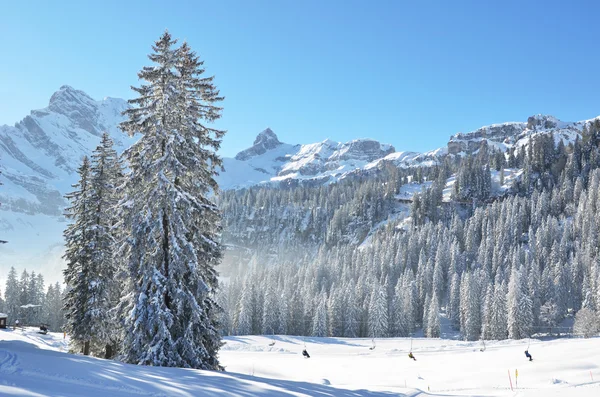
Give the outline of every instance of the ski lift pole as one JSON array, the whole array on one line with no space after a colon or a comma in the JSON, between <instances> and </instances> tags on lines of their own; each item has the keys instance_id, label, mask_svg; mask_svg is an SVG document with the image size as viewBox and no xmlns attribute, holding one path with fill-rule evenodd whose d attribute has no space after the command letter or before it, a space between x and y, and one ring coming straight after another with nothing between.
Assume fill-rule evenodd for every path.
<instances>
[{"instance_id":1,"label":"ski lift pole","mask_svg":"<svg viewBox=\"0 0 600 397\"><path fill-rule=\"evenodd\" d=\"M372 346L368 349L373 350L374 350L376 346L375 339L376 338L372 338Z\"/></svg>"}]
</instances>

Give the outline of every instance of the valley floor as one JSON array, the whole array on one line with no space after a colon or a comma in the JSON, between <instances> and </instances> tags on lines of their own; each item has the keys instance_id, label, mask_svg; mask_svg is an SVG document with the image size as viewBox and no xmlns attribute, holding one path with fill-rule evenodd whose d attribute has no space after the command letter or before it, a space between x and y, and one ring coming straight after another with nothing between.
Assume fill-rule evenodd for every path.
<instances>
[{"instance_id":1,"label":"valley floor","mask_svg":"<svg viewBox=\"0 0 600 397\"><path fill-rule=\"evenodd\" d=\"M370 339L319 338L280 336L268 337L258 336L228 337L219 357L226 369L225 373L171 368L143 367L66 353L68 341L59 333L38 334L33 327L15 330L0 330L0 396L29 396L33 397L60 396L181 396L339 396L343 397L436 396L465 396L588 397L600 395L600 338L578 339L532 340L529 349L535 361L528 362L524 354L529 340L488 342L483 353L479 342L414 338L412 342L412 350L417 362L408 358L412 340L405 338L377 339L374 350ZM300 353L305 347L312 357L304 359Z\"/></svg>"}]
</instances>

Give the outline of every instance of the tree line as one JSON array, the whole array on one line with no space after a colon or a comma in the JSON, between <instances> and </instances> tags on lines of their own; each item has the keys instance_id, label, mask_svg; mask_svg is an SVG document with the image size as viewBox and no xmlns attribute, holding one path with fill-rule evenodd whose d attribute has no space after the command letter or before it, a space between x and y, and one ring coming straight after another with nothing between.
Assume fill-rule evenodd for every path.
<instances>
[{"instance_id":1,"label":"tree line","mask_svg":"<svg viewBox=\"0 0 600 397\"><path fill-rule=\"evenodd\" d=\"M4 291L3 298L0 295L0 312L7 314L7 321L8 325L14 325L16 320L19 320L20 325L33 325L38 326L45 323L51 330L61 331L65 321L64 317L62 300L65 295L60 283L50 284L46 289L43 274L34 272L28 273L25 268L19 277L14 267L11 267L8 274Z\"/></svg>"}]
</instances>

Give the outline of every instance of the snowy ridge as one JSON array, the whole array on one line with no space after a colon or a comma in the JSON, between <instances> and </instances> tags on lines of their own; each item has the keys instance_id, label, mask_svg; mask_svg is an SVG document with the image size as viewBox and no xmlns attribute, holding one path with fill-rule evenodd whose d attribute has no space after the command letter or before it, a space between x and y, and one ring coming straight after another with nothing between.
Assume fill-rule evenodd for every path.
<instances>
[{"instance_id":1,"label":"snowy ridge","mask_svg":"<svg viewBox=\"0 0 600 397\"><path fill-rule=\"evenodd\" d=\"M511 148L518 148L527 146L533 136L540 134L553 134L556 142L562 140L565 145L573 143L580 134L585 126L599 119L600 116L592 119L575 122L565 122L560 120L553 116L538 114L528 118L527 122L510 122L485 126L468 133L458 133L452 136L448 143L448 153L453 154L467 154L472 153L479 149L485 141L488 146L504 152Z\"/></svg>"},{"instance_id":2,"label":"snowy ridge","mask_svg":"<svg viewBox=\"0 0 600 397\"><path fill-rule=\"evenodd\" d=\"M345 143L335 142L328 139L317 143L301 145L297 144L293 145L280 142L274 132L269 128L258 135L252 147L239 153L233 158L224 158L224 164L225 172L221 173L218 180L222 189L242 188L261 183L269 183L288 182L294 180L314 181L320 183L329 183L334 182L357 170L370 168L369 164L382 158L394 152L393 146L368 139L358 139Z\"/></svg>"}]
</instances>

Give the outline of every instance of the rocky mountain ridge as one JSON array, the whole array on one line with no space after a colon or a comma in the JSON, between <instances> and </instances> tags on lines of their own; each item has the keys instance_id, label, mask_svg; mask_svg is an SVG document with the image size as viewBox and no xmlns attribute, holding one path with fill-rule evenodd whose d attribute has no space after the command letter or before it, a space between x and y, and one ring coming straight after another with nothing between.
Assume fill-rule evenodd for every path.
<instances>
[{"instance_id":1,"label":"rocky mountain ridge","mask_svg":"<svg viewBox=\"0 0 600 397\"><path fill-rule=\"evenodd\" d=\"M564 122L553 116L538 114L529 117L526 122L510 122L485 126L468 133L458 133L452 136L447 145L447 152L454 155L463 153L468 154L472 153L479 149L484 141L490 146L503 151L503 152L512 147L518 147L526 145L532 136L542 133L547 134L553 134L556 140L561 139L567 144L574 141L581 133L585 125L597 120L599 117L592 119L575 122Z\"/></svg>"}]
</instances>

